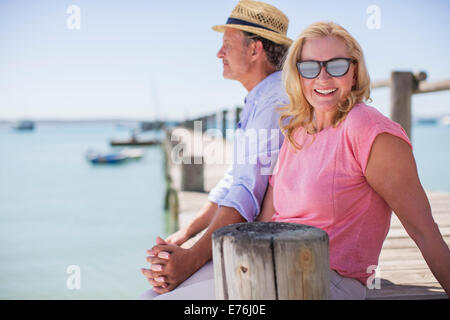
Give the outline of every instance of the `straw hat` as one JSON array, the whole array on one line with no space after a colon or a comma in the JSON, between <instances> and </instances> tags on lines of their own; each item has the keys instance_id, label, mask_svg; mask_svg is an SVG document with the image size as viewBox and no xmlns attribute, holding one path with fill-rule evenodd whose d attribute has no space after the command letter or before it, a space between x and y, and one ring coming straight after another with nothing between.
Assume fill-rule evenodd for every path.
<instances>
[{"instance_id":1,"label":"straw hat","mask_svg":"<svg viewBox=\"0 0 450 320\"><path fill-rule=\"evenodd\" d=\"M249 32L255 34L279 44L286 45L290 45L293 41L286 36L288 27L289 20L285 14L273 6L262 2L251 0L240 0L232 12L225 25L217 25L212 27L214 31L224 32L226 28L233 28Z\"/></svg>"}]
</instances>

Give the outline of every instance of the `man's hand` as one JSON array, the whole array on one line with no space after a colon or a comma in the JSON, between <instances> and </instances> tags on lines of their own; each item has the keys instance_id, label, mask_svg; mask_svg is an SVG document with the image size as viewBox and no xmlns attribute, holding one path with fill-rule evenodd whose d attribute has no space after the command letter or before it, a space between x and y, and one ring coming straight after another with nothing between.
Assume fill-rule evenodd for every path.
<instances>
[{"instance_id":1,"label":"man's hand","mask_svg":"<svg viewBox=\"0 0 450 320\"><path fill-rule=\"evenodd\" d=\"M153 286L154 291L160 294L168 292L172 290L185 280L199 268L192 254L190 254L189 249L184 249L176 245L170 244L158 237L157 243L159 243L147 252L151 255L146 260L151 263L150 269L143 269L143 274Z\"/></svg>"},{"instance_id":2,"label":"man's hand","mask_svg":"<svg viewBox=\"0 0 450 320\"><path fill-rule=\"evenodd\" d=\"M146 277L148 282L153 286L153 290L155 291L158 289L164 289L168 287L168 284L164 282L164 277L158 277L158 275L153 273L152 269L156 268L151 266L151 268L149 269L141 268L141 273ZM162 252L159 254L159 258L164 259L168 259L169 255L170 254ZM156 239L156 243L159 244L168 244L162 238L158 237ZM154 257L154 256L153 252L152 254L150 249L146 252L151 255L147 257L147 261L150 262L150 258Z\"/></svg>"},{"instance_id":3,"label":"man's hand","mask_svg":"<svg viewBox=\"0 0 450 320\"><path fill-rule=\"evenodd\" d=\"M170 244L158 237L157 240L157 245L147 252L151 255L146 260L152 264L150 269L142 269L142 272L153 286L153 290L158 293L165 293L171 291L204 265L212 256L212 234L215 230L228 225L246 221L236 209L230 207L222 206L215 215L206 231L202 236L191 248L185 249L173 244Z\"/></svg>"}]
</instances>

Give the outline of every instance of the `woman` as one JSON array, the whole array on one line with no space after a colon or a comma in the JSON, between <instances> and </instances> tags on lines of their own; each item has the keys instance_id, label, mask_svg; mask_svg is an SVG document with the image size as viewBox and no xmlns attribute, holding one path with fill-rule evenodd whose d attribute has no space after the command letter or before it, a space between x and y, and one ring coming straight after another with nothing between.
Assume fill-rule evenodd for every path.
<instances>
[{"instance_id":1,"label":"woman","mask_svg":"<svg viewBox=\"0 0 450 320\"><path fill-rule=\"evenodd\" d=\"M389 230L392 209L396 213L408 233L418 246L433 274L449 295L450 289L450 252L432 217L429 202L419 180L410 142L403 129L397 124L362 102L370 99L370 82L362 51L356 40L343 28L335 23L319 22L308 27L291 46L283 70L283 81L291 103L285 107L280 120L282 130L286 138L280 152L277 165L271 178L259 220L287 222L311 225L325 230L329 234L330 254L330 298L335 299L365 299L366 283L378 261L383 242Z\"/></svg>"}]
</instances>

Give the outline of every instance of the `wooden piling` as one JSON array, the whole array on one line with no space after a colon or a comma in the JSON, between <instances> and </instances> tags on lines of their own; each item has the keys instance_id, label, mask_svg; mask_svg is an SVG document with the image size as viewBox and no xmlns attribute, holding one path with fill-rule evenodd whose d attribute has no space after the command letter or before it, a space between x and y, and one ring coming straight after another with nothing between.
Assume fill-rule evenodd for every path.
<instances>
[{"instance_id":1,"label":"wooden piling","mask_svg":"<svg viewBox=\"0 0 450 320\"><path fill-rule=\"evenodd\" d=\"M288 223L264 222L234 224L217 230L213 235L213 257L215 280L216 299L233 300L247 299L252 300L282 300L329 299L329 270L328 237L327 233L320 229L303 225Z\"/></svg>"},{"instance_id":2,"label":"wooden piling","mask_svg":"<svg viewBox=\"0 0 450 320\"><path fill-rule=\"evenodd\" d=\"M204 161L202 156L185 155L182 162L181 167L181 191L189 191L204 192Z\"/></svg>"},{"instance_id":3,"label":"wooden piling","mask_svg":"<svg viewBox=\"0 0 450 320\"><path fill-rule=\"evenodd\" d=\"M223 110L222 113L222 121L221 125L222 135L223 139L226 139L227 122L227 116L228 110Z\"/></svg>"},{"instance_id":4,"label":"wooden piling","mask_svg":"<svg viewBox=\"0 0 450 320\"><path fill-rule=\"evenodd\" d=\"M412 72L391 72L391 101L390 118L401 125L407 133L409 138L411 138L411 97L416 86L416 81Z\"/></svg>"}]
</instances>

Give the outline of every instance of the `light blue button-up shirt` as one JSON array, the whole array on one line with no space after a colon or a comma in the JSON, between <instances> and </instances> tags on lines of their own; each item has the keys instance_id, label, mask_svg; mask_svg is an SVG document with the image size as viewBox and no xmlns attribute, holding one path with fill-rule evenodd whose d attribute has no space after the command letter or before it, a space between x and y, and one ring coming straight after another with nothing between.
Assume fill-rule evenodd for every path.
<instances>
[{"instance_id":1,"label":"light blue button-up shirt","mask_svg":"<svg viewBox=\"0 0 450 320\"><path fill-rule=\"evenodd\" d=\"M263 199L266 191L269 178L274 167L283 141L283 136L279 127L279 116L278 107L288 104L289 100L282 85L281 72L277 71L271 74L263 80L249 92L245 99L245 105L241 113L234 140L234 147L233 162L229 169L219 183L210 191L208 199L220 206L234 207L247 221L254 221L260 212Z\"/></svg>"}]
</instances>

